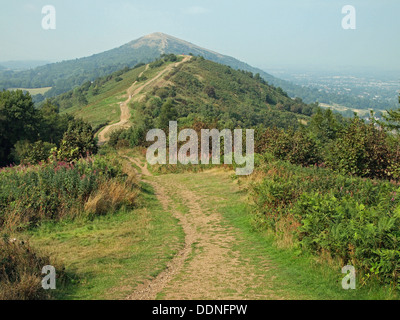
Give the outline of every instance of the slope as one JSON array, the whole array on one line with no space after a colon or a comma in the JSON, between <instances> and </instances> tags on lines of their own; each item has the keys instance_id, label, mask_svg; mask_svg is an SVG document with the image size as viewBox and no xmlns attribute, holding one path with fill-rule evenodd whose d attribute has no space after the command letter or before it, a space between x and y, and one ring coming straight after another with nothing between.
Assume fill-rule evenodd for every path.
<instances>
[{"instance_id":1,"label":"slope","mask_svg":"<svg viewBox=\"0 0 400 320\"><path fill-rule=\"evenodd\" d=\"M104 144L108 140L108 136L111 131L116 129L125 128L129 127L129 122L131 115L129 105L130 101L139 101L141 97L140 94L146 87L155 83L164 75L172 70L172 68L176 68L181 64L189 61L191 57L187 56L182 59L182 61L177 62L173 65L169 65L158 73L155 77L145 82L143 85L137 86L138 80L135 81L131 87L127 90L128 98L126 101L120 104L121 110L121 117L120 122L115 124L106 126L98 135L99 140L99 144ZM138 79L142 78L145 71L147 71L150 65L147 65L145 70L139 75Z\"/></svg>"},{"instance_id":2,"label":"slope","mask_svg":"<svg viewBox=\"0 0 400 320\"><path fill-rule=\"evenodd\" d=\"M55 63L24 71L0 70L0 89L19 88L30 88L53 87L43 95L36 95L33 99L37 102L43 101L43 99L56 96L84 83L109 74L125 67L131 68L140 63L148 63L156 59L162 54L190 54L202 56L209 60L229 66L237 70L245 70L261 76L265 80L277 87L281 87L292 97L300 97L307 103L318 101L329 104L341 104L345 101L352 101L345 103L347 107L352 108L366 109L371 102L370 100L345 94L345 100L342 96L336 96L312 87L305 87L277 78L262 70L249 65L232 57L209 50L180 39L161 33L153 33L111 50L83 58Z\"/></svg>"},{"instance_id":3,"label":"slope","mask_svg":"<svg viewBox=\"0 0 400 320\"><path fill-rule=\"evenodd\" d=\"M198 46L186 41L161 33L154 33L133 41L114 49L88 57L40 66L32 70L17 72L9 70L0 72L0 88L12 88L21 87L25 88L52 87L52 89L43 96L48 97L53 97L69 90L84 83L109 74L127 66L131 68L140 63L148 63L156 59L162 54L190 54L202 56L207 59L215 62L227 65L235 69L240 69L260 74L266 81L276 85L290 87L286 81L280 80L261 70L253 67L232 57L224 55L218 53Z\"/></svg>"},{"instance_id":4,"label":"slope","mask_svg":"<svg viewBox=\"0 0 400 320\"><path fill-rule=\"evenodd\" d=\"M133 123L146 121L152 127L158 126L163 107L169 100L174 110L175 118L170 120L179 120L182 125L190 124L197 119L209 123L218 122L218 125L227 128L265 126L294 127L298 125L299 120L307 120L308 116L312 114L314 105L307 105L298 100L291 99L280 89L269 85L260 77L255 76L251 73L238 71L226 66L209 61L202 58L186 56L181 64L176 62L183 58L170 55L147 66L142 66L132 70L127 69L85 85L59 96L52 100L64 112L70 113L89 122L98 129L118 122L126 124L127 118L121 119L121 110L129 106L131 111ZM140 98L130 99L140 93Z\"/></svg>"}]
</instances>

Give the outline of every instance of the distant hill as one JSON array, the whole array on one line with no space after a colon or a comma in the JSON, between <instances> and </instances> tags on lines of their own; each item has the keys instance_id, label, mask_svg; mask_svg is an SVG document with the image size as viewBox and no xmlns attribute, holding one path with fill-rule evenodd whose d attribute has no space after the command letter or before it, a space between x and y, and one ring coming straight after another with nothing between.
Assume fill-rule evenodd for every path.
<instances>
[{"instance_id":1,"label":"distant hill","mask_svg":"<svg viewBox=\"0 0 400 320\"><path fill-rule=\"evenodd\" d=\"M44 96L36 97L35 101L39 101L47 97L52 97L68 91L85 83L110 74L125 67L131 68L140 63L148 63L155 60L162 54L192 54L196 56L202 56L208 60L229 66L233 68L249 71L260 76L269 83L286 91L290 97L301 97L307 104L317 101L329 104L341 104L351 108L366 109L371 106L362 99L351 96L332 96L313 88L303 87L275 77L264 71L249 65L232 57L220 54L180 39L161 33L154 33L128 43L120 47L88 57L40 66L32 70L16 72L0 70L0 88L30 88L53 87Z\"/></svg>"},{"instance_id":2,"label":"distant hill","mask_svg":"<svg viewBox=\"0 0 400 320\"><path fill-rule=\"evenodd\" d=\"M60 62L38 67L33 70L21 72L13 72L9 71L0 73L0 88L10 88L21 87L25 88L54 87L46 95L46 97L54 96L67 91L86 82L111 73L126 67L132 67L140 63L147 63L156 59L162 54L167 53L200 55L209 60L230 66L235 69L241 69L261 74L264 79L274 84L275 78L267 73L252 67L245 63L231 57L222 55L218 53L200 47L193 44L162 33L154 33L128 43L120 47L84 58Z\"/></svg>"},{"instance_id":3,"label":"distant hill","mask_svg":"<svg viewBox=\"0 0 400 320\"><path fill-rule=\"evenodd\" d=\"M6 69L14 71L20 71L32 69L41 66L51 63L49 61L35 60L24 60L22 61L10 61L0 62L0 70L2 69Z\"/></svg>"}]
</instances>

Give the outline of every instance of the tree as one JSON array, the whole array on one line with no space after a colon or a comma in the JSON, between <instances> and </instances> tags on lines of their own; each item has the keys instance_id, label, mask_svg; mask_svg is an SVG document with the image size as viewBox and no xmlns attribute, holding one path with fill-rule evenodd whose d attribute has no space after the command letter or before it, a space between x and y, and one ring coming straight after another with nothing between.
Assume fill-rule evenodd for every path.
<instances>
[{"instance_id":1,"label":"tree","mask_svg":"<svg viewBox=\"0 0 400 320\"><path fill-rule=\"evenodd\" d=\"M68 130L65 133L61 142L60 147L58 151L58 159L61 160L72 161L78 159L78 158L87 156L89 154L95 154L97 151L97 146L96 141L94 137L94 132L90 124L87 123L82 120L76 120L69 124Z\"/></svg>"},{"instance_id":2,"label":"tree","mask_svg":"<svg viewBox=\"0 0 400 320\"><path fill-rule=\"evenodd\" d=\"M161 110L161 112L159 118L159 128L164 130L168 128L169 126L169 122L172 121L176 121L178 116L178 114L171 99L169 99L162 105Z\"/></svg>"},{"instance_id":3,"label":"tree","mask_svg":"<svg viewBox=\"0 0 400 320\"><path fill-rule=\"evenodd\" d=\"M383 126L385 128L396 131L397 135L400 134L400 108L396 110L391 110L387 111L387 114L384 114L383 117L385 120L385 122L380 122L379 124ZM399 104L400 102L400 94L399 96Z\"/></svg>"},{"instance_id":4,"label":"tree","mask_svg":"<svg viewBox=\"0 0 400 320\"><path fill-rule=\"evenodd\" d=\"M320 142L325 143L336 138L338 132L340 128L340 124L333 113L331 109L323 110L319 107L316 112L312 117L310 123L310 130L314 137L320 141Z\"/></svg>"},{"instance_id":5,"label":"tree","mask_svg":"<svg viewBox=\"0 0 400 320\"><path fill-rule=\"evenodd\" d=\"M16 142L22 140L36 141L38 136L38 124L39 116L37 111L34 107L32 99L29 93L24 93L20 90L15 91L6 91L0 92L0 165L4 165L8 163L11 150Z\"/></svg>"},{"instance_id":6,"label":"tree","mask_svg":"<svg viewBox=\"0 0 400 320\"><path fill-rule=\"evenodd\" d=\"M39 125L39 136L42 141L52 143L59 144L63 136L64 132L66 132L69 124L74 118L70 115L60 115L59 112L58 107L54 105L47 99L43 106L39 110L39 114L41 118Z\"/></svg>"}]
</instances>

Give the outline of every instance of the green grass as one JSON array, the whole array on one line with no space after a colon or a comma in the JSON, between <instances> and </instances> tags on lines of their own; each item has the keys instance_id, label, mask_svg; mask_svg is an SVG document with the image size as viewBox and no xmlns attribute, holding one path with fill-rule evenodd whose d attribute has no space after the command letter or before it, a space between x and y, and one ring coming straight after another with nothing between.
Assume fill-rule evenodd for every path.
<instances>
[{"instance_id":1,"label":"green grass","mask_svg":"<svg viewBox=\"0 0 400 320\"><path fill-rule=\"evenodd\" d=\"M28 239L32 246L49 255L58 262L63 264L68 278L66 284L60 285L55 293L57 299L122 299L133 293L137 285L156 276L165 269L167 264L184 245L184 233L178 222L170 213L163 210L152 189L148 184L142 183L141 207L132 211L122 211L88 220L65 221L57 223L46 223L35 230L24 234L24 238ZM266 231L255 230L253 218L246 200L247 194L236 185L244 180L233 180L231 173L220 168L195 174L188 173L161 175L157 178L159 183L169 186L177 184L185 187L206 201L202 201L202 210L207 215L216 210L223 216L220 232L222 236L225 230L231 230L236 240L230 249L239 253L239 261L250 264L257 278L264 284L255 289L249 288L249 293L254 289L259 296L267 298L272 285L273 292L287 299L349 300L374 299L395 299L399 297L388 288L373 284L362 288L357 282L357 290L344 291L341 287L341 282L344 276L339 265L327 264L294 248L282 248L277 246L276 238ZM176 208L185 215L190 213L188 206L180 197L172 197ZM186 266L202 252L201 243L194 242ZM234 293L231 288L221 289L221 298ZM184 279L186 275L185 269L171 282ZM163 299L169 291L162 291L157 295L157 299ZM129 155L140 156L140 151L128 151ZM245 275L234 274L236 277Z\"/></svg>"},{"instance_id":2,"label":"green grass","mask_svg":"<svg viewBox=\"0 0 400 320\"><path fill-rule=\"evenodd\" d=\"M88 122L93 126L97 126L101 124L118 122L120 118L120 103L127 100L127 90L136 80L139 74L144 71L145 67L144 66L139 68L131 70L121 75L122 81L117 82L113 79L105 83L100 89L99 94L95 95L88 94L86 97L88 102L88 105L84 107L80 106L75 106L61 111L61 113L69 113Z\"/></svg>"},{"instance_id":3,"label":"green grass","mask_svg":"<svg viewBox=\"0 0 400 320\"><path fill-rule=\"evenodd\" d=\"M238 228L246 241L244 242L245 246L238 248L257 265L257 258L260 254L267 255L276 266L276 272L281 278L286 280L287 289L294 293L307 296L311 299L326 300L337 300L378 299L394 299L399 298L389 288L385 288L378 285L372 284L368 287L360 287L360 283L357 283L357 289L347 291L342 289L341 282L345 275L341 273L341 265L334 266L321 263L313 256L302 253L297 249L279 248L276 243L275 238L266 231L262 232L255 230L251 213L248 205L238 201L240 195L227 192L228 197L227 206L220 208L221 212L228 222ZM241 197L245 196L244 192Z\"/></svg>"},{"instance_id":4,"label":"green grass","mask_svg":"<svg viewBox=\"0 0 400 320\"><path fill-rule=\"evenodd\" d=\"M168 62L160 67L152 69L148 69L145 73L145 66L140 67L129 71L121 75L122 81L116 82L115 79L111 79L101 86L99 93L97 95L87 94L86 98L88 102L87 106L82 107L77 105L67 109L61 110L61 113L69 113L78 118L81 118L95 127L102 124L108 123L110 124L118 122L120 119L120 103L126 101L128 97L127 91L137 79L140 74L144 71L144 75L148 78L147 82L172 63ZM139 82L136 87L142 86L145 82Z\"/></svg>"},{"instance_id":5,"label":"green grass","mask_svg":"<svg viewBox=\"0 0 400 320\"><path fill-rule=\"evenodd\" d=\"M72 114L75 118L80 118L88 122L94 127L95 127L101 124L110 123L115 123L119 121L121 114L120 103L126 101L127 98L121 93L119 93L99 101L98 101L85 107L73 107L67 110L67 112Z\"/></svg>"},{"instance_id":6,"label":"green grass","mask_svg":"<svg viewBox=\"0 0 400 320\"><path fill-rule=\"evenodd\" d=\"M123 299L133 292L136 286L145 280L155 276L165 269L167 262L172 259L184 242L184 234L177 221L168 213L164 211L158 202L151 187L143 184L143 201L145 207L129 212L123 211L110 215L97 218L92 221L77 221L42 225L39 229L29 233L30 243L51 255L64 264L70 281L55 293L57 299Z\"/></svg>"}]
</instances>

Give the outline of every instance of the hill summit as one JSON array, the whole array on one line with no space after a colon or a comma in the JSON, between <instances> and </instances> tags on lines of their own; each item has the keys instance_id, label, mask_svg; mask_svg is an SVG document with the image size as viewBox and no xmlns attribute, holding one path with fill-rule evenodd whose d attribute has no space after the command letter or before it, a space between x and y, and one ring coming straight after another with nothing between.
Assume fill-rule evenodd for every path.
<instances>
[{"instance_id":1,"label":"hill summit","mask_svg":"<svg viewBox=\"0 0 400 320\"><path fill-rule=\"evenodd\" d=\"M0 71L0 89L17 88L29 88L52 87L42 98L52 97L65 92L88 81L94 81L96 78L105 76L110 74L125 67L131 68L140 63L148 63L155 60L162 54L192 54L196 56L202 56L208 60L229 66L235 69L240 69L260 74L267 81L274 83L274 77L258 69L252 67L234 58L220 54L211 50L205 49L191 43L163 33L157 32L145 36L130 42L117 48L87 57L50 64L38 67L32 70L19 72L7 71Z\"/></svg>"}]
</instances>

